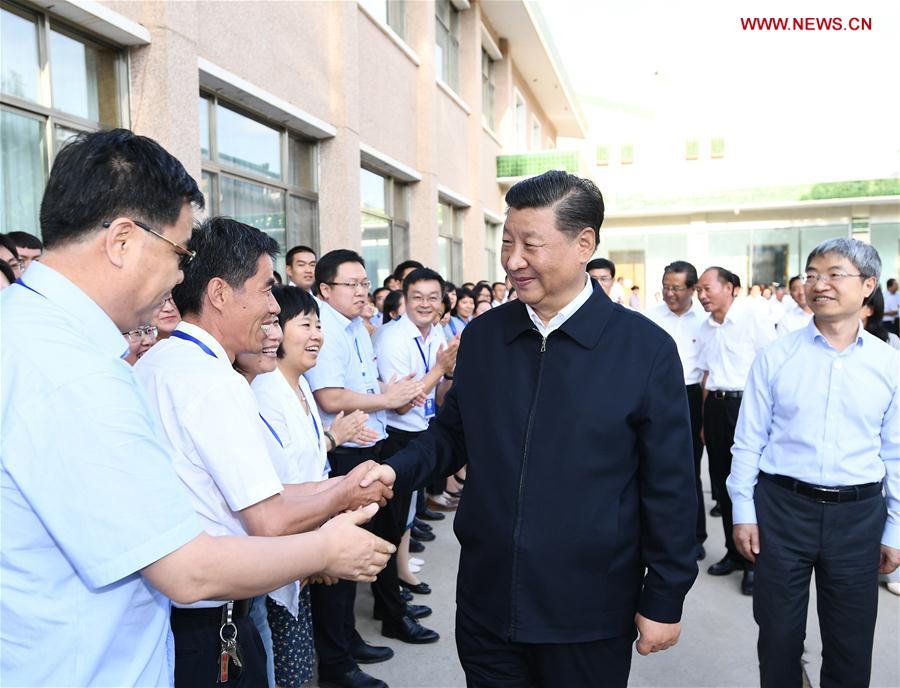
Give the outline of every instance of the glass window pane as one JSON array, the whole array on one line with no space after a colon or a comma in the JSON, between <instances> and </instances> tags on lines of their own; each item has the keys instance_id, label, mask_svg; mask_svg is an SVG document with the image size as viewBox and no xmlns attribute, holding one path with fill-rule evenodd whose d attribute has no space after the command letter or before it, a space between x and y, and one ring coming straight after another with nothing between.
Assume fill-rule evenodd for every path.
<instances>
[{"instance_id":1,"label":"glass window pane","mask_svg":"<svg viewBox=\"0 0 900 688\"><path fill-rule=\"evenodd\" d=\"M43 137L44 124L41 120L16 114L4 109L0 114L0 140L2 144L2 158L0 162L0 198L2 202L2 213L0 217L0 232L25 231L39 236L39 209L45 182L45 167L46 153Z\"/></svg>"},{"instance_id":2,"label":"glass window pane","mask_svg":"<svg viewBox=\"0 0 900 688\"><path fill-rule=\"evenodd\" d=\"M306 245L318 251L318 207L316 202L292 195L289 197L288 206L287 246Z\"/></svg>"},{"instance_id":3,"label":"glass window pane","mask_svg":"<svg viewBox=\"0 0 900 688\"><path fill-rule=\"evenodd\" d=\"M113 51L86 43L51 29L50 47L52 94L52 107L83 118L111 125L118 125L118 89L116 77L116 55Z\"/></svg>"},{"instance_id":4,"label":"glass window pane","mask_svg":"<svg viewBox=\"0 0 900 688\"><path fill-rule=\"evenodd\" d=\"M81 133L80 131L60 125L56 125L53 127L54 131L53 152L55 157L66 143L71 139Z\"/></svg>"},{"instance_id":5,"label":"glass window pane","mask_svg":"<svg viewBox=\"0 0 900 688\"><path fill-rule=\"evenodd\" d=\"M383 214L387 215L386 200L386 178L365 169L361 169L360 179L362 208L376 211Z\"/></svg>"},{"instance_id":6,"label":"glass window pane","mask_svg":"<svg viewBox=\"0 0 900 688\"><path fill-rule=\"evenodd\" d=\"M215 174L204 170L201 175L200 190L204 197L205 206L203 215L209 217L217 214L218 199L215 192Z\"/></svg>"},{"instance_id":7,"label":"glass window pane","mask_svg":"<svg viewBox=\"0 0 900 688\"><path fill-rule=\"evenodd\" d=\"M406 38L405 31L406 26L405 17L405 0L387 0L387 24L402 38Z\"/></svg>"},{"instance_id":8,"label":"glass window pane","mask_svg":"<svg viewBox=\"0 0 900 688\"><path fill-rule=\"evenodd\" d=\"M289 185L311 191L315 191L317 187L316 180L316 144L293 137L289 137Z\"/></svg>"},{"instance_id":9,"label":"glass window pane","mask_svg":"<svg viewBox=\"0 0 900 688\"><path fill-rule=\"evenodd\" d=\"M39 80L40 68L38 46L37 24L35 20L23 17L3 9L0 13L0 38L2 38L2 49L0 49L0 81L4 93L37 102L39 98Z\"/></svg>"},{"instance_id":10,"label":"glass window pane","mask_svg":"<svg viewBox=\"0 0 900 688\"><path fill-rule=\"evenodd\" d=\"M249 118L225 107L218 105L216 109L216 132L219 162L241 168L262 176L278 179L282 179L280 131Z\"/></svg>"},{"instance_id":11,"label":"glass window pane","mask_svg":"<svg viewBox=\"0 0 900 688\"><path fill-rule=\"evenodd\" d=\"M390 223L379 217L362 212L362 255L366 264L366 270L368 277L374 284L381 285L386 277L391 273L393 268L390 232Z\"/></svg>"},{"instance_id":12,"label":"glass window pane","mask_svg":"<svg viewBox=\"0 0 900 688\"><path fill-rule=\"evenodd\" d=\"M453 281L451 277L451 264L452 260L451 253L451 240L442 236L438 236L438 271L445 280Z\"/></svg>"},{"instance_id":13,"label":"glass window pane","mask_svg":"<svg viewBox=\"0 0 900 688\"><path fill-rule=\"evenodd\" d=\"M220 178L221 196L221 214L263 230L278 241L283 255L285 251L285 201L283 191L262 185L235 179L222 174Z\"/></svg>"},{"instance_id":14,"label":"glass window pane","mask_svg":"<svg viewBox=\"0 0 900 688\"><path fill-rule=\"evenodd\" d=\"M394 222L392 225L392 234L391 238L392 244L392 264L396 266L400 263L410 258L410 244L409 229L408 225Z\"/></svg>"},{"instance_id":15,"label":"glass window pane","mask_svg":"<svg viewBox=\"0 0 900 688\"><path fill-rule=\"evenodd\" d=\"M209 129L210 103L209 99L201 97L199 103L200 144L202 159L211 159L210 146L210 133Z\"/></svg>"}]
</instances>

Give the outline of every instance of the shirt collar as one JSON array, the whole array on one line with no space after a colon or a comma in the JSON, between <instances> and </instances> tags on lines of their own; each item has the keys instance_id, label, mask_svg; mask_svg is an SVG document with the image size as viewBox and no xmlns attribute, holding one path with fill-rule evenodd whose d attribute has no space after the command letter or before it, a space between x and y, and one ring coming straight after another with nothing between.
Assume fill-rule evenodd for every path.
<instances>
[{"instance_id":1,"label":"shirt collar","mask_svg":"<svg viewBox=\"0 0 900 688\"><path fill-rule=\"evenodd\" d=\"M350 332L354 331L354 324L359 318L351 320L347 318L325 301L321 299L320 303L320 309L322 309L338 322L341 328Z\"/></svg>"},{"instance_id":2,"label":"shirt collar","mask_svg":"<svg viewBox=\"0 0 900 688\"><path fill-rule=\"evenodd\" d=\"M406 314L405 314L398 320L397 325L403 328L408 336L414 339L422 337L420 330L418 328ZM423 341L426 341L435 335L436 329L435 325L432 325L430 329L427 337L423 338Z\"/></svg>"},{"instance_id":3,"label":"shirt collar","mask_svg":"<svg viewBox=\"0 0 900 688\"><path fill-rule=\"evenodd\" d=\"M194 324L182 320L178 324L175 329L180 331L198 340L204 344L215 354L217 359L221 359L231 369L232 362L224 348L216 338L204 329ZM192 346L197 346L191 342L184 342Z\"/></svg>"},{"instance_id":4,"label":"shirt collar","mask_svg":"<svg viewBox=\"0 0 900 688\"><path fill-rule=\"evenodd\" d=\"M663 316L679 319L691 316L692 317L705 317L707 312L700 306L698 301L692 299L691 305L688 310L680 315L673 312L665 303L661 304L661 311Z\"/></svg>"},{"instance_id":5,"label":"shirt collar","mask_svg":"<svg viewBox=\"0 0 900 688\"><path fill-rule=\"evenodd\" d=\"M29 288L63 309L68 314L80 321L85 338L92 341L109 355L121 358L128 353L128 344L116 325L105 311L79 287L59 272L37 261L33 261L22 281ZM24 286L18 284L15 288L26 290Z\"/></svg>"},{"instance_id":6,"label":"shirt collar","mask_svg":"<svg viewBox=\"0 0 900 688\"><path fill-rule=\"evenodd\" d=\"M817 341L829 347L831 347L830 343L818 329L815 322L815 318L811 316L810 320L805 329L806 334L811 342L815 342ZM862 346L864 343L865 337L868 333L864 329L861 321L859 320L855 345Z\"/></svg>"},{"instance_id":7,"label":"shirt collar","mask_svg":"<svg viewBox=\"0 0 900 688\"><path fill-rule=\"evenodd\" d=\"M558 327L572 316L590 297L593 291L593 287L589 276L585 272L585 286L577 296L554 316L545 327L540 318L531 306L526 303L526 308L528 315L539 331L554 326Z\"/></svg>"}]
</instances>

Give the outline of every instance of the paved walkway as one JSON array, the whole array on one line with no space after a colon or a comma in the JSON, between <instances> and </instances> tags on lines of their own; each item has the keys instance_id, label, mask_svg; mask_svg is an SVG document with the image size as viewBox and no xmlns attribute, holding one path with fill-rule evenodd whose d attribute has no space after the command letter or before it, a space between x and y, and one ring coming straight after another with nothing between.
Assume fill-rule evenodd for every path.
<instances>
[{"instance_id":1,"label":"paved walkway","mask_svg":"<svg viewBox=\"0 0 900 688\"><path fill-rule=\"evenodd\" d=\"M725 555L721 519L710 517L708 525L707 559L701 563L701 572L686 601L681 640L677 646L667 651L645 657L634 654L630 686L655 687L758 687L756 651L756 627L752 617L752 599L739 594L740 575L736 573L725 577L711 577L706 572L706 566ZM452 532L451 513L448 518L434 524L437 537L420 557L427 561L419 576L435 590L431 595L417 597L415 602L427 604L434 609L434 614L422 622L442 635L434 645L414 646L382 638L379 623L371 619L372 601L368 585L359 586L357 609L358 629L369 642L390 645L396 652L395 657L386 663L364 667L373 675L387 681L392 688L445 688L466 686L458 660L453 636L455 583L459 546ZM900 599L881 586L871 687L876 688L897 688L900 684ZM806 660L812 686L819 686L821 647L813 592L810 602Z\"/></svg>"}]
</instances>

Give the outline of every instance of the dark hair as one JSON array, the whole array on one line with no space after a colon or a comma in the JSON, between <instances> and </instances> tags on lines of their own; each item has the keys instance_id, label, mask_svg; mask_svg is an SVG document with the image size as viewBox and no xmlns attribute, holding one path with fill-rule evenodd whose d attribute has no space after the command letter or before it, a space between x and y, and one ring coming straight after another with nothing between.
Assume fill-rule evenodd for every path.
<instances>
[{"instance_id":1,"label":"dark hair","mask_svg":"<svg viewBox=\"0 0 900 688\"><path fill-rule=\"evenodd\" d=\"M423 281L436 281L439 283L441 292L443 295L445 283L441 275L435 271L428 268L423 267L414 270L407 275L403 282L403 292L405 296L413 284Z\"/></svg>"},{"instance_id":2,"label":"dark hair","mask_svg":"<svg viewBox=\"0 0 900 688\"><path fill-rule=\"evenodd\" d=\"M16 283L16 278L15 274L10 266L4 261L0 260L0 271L10 284Z\"/></svg>"},{"instance_id":3,"label":"dark hair","mask_svg":"<svg viewBox=\"0 0 900 688\"><path fill-rule=\"evenodd\" d=\"M411 268L418 269L425 267L422 263L414 260L406 260L397 265L393 273L394 277L399 280L402 280L404 271Z\"/></svg>"},{"instance_id":4,"label":"dark hair","mask_svg":"<svg viewBox=\"0 0 900 688\"><path fill-rule=\"evenodd\" d=\"M445 293L442 299L442 305L443 309L442 314L442 318L448 314L451 310L451 303L449 295Z\"/></svg>"},{"instance_id":5,"label":"dark hair","mask_svg":"<svg viewBox=\"0 0 900 688\"><path fill-rule=\"evenodd\" d=\"M390 290L391 289L387 286L389 282L393 281L397 281L393 274L388 274L384 279L382 283L383 288L386 288Z\"/></svg>"},{"instance_id":6,"label":"dark hair","mask_svg":"<svg viewBox=\"0 0 900 688\"><path fill-rule=\"evenodd\" d=\"M456 305L452 308L451 314L458 317L457 309L460 301L465 298L470 298L473 302L473 308L474 306L475 299L473 294L470 290L461 288L456 291L457 298Z\"/></svg>"},{"instance_id":7,"label":"dark hair","mask_svg":"<svg viewBox=\"0 0 900 688\"><path fill-rule=\"evenodd\" d=\"M462 284L460 288L464 290L470 290L474 288L475 284L471 282L467 282Z\"/></svg>"},{"instance_id":8,"label":"dark hair","mask_svg":"<svg viewBox=\"0 0 900 688\"><path fill-rule=\"evenodd\" d=\"M273 276L275 280L276 284L280 285L284 283L281 276L279 272L273 270Z\"/></svg>"},{"instance_id":9,"label":"dark hair","mask_svg":"<svg viewBox=\"0 0 900 688\"><path fill-rule=\"evenodd\" d=\"M589 227L594 230L595 244L599 244L599 232L604 216L604 204L601 192L592 181L558 170L551 170L540 175L523 180L512 186L506 194L505 199L509 208L514 209L550 207L554 209L556 229L569 235L572 239L584 228Z\"/></svg>"},{"instance_id":10,"label":"dark hair","mask_svg":"<svg viewBox=\"0 0 900 688\"><path fill-rule=\"evenodd\" d=\"M690 288L695 286L698 280L698 275L694 265L686 261L677 260L667 265L664 269L664 274L685 274L685 287Z\"/></svg>"},{"instance_id":11,"label":"dark hair","mask_svg":"<svg viewBox=\"0 0 900 688\"><path fill-rule=\"evenodd\" d=\"M898 281L894 278L889 278L886 283L886 287L890 287L896 284L897 282Z\"/></svg>"},{"instance_id":12,"label":"dark hair","mask_svg":"<svg viewBox=\"0 0 900 688\"><path fill-rule=\"evenodd\" d=\"M788 284L788 288L790 289L796 281L799 281L803 278L799 275L797 275L790 278Z\"/></svg>"},{"instance_id":13,"label":"dark hair","mask_svg":"<svg viewBox=\"0 0 900 688\"><path fill-rule=\"evenodd\" d=\"M386 287L382 286L383 287L377 287L372 293L373 300L374 299L376 299L378 294L383 291L384 291L390 292L391 290Z\"/></svg>"},{"instance_id":14,"label":"dark hair","mask_svg":"<svg viewBox=\"0 0 900 688\"><path fill-rule=\"evenodd\" d=\"M496 286L504 286L502 287L506 288L506 286L505 282L495 282L491 285L493 290Z\"/></svg>"},{"instance_id":15,"label":"dark hair","mask_svg":"<svg viewBox=\"0 0 900 688\"><path fill-rule=\"evenodd\" d=\"M299 245L291 248L287 253L285 259L287 265L291 265L293 258L296 254L305 253L309 253L315 256L316 252L311 248L307 246L303 245Z\"/></svg>"},{"instance_id":16,"label":"dark hair","mask_svg":"<svg viewBox=\"0 0 900 688\"><path fill-rule=\"evenodd\" d=\"M476 304L478 303L480 294L486 290L488 293L488 302L493 302L493 295L491 287L486 283L479 283L470 291Z\"/></svg>"},{"instance_id":17,"label":"dark hair","mask_svg":"<svg viewBox=\"0 0 900 688\"><path fill-rule=\"evenodd\" d=\"M303 315L319 314L319 308L315 298L301 288L291 285L276 285L272 291L274 297L281 309L277 319L283 332L287 323L296 317ZM278 358L284 358L283 341L279 346L277 352Z\"/></svg>"},{"instance_id":18,"label":"dark hair","mask_svg":"<svg viewBox=\"0 0 900 688\"><path fill-rule=\"evenodd\" d=\"M447 281L445 281L444 285L444 289L445 293L449 294L450 292L454 292L454 294L457 290L457 286L451 282Z\"/></svg>"},{"instance_id":19,"label":"dark hair","mask_svg":"<svg viewBox=\"0 0 900 688\"><path fill-rule=\"evenodd\" d=\"M385 324L391 320L390 313L398 309L402 299L404 298L404 293L399 290L392 290L386 297L383 303L382 316L382 324Z\"/></svg>"},{"instance_id":20,"label":"dark hair","mask_svg":"<svg viewBox=\"0 0 900 688\"><path fill-rule=\"evenodd\" d=\"M609 271L612 278L615 278L616 272L615 263L609 259L603 258L596 258L588 262L586 266L586 272L592 270L605 269Z\"/></svg>"},{"instance_id":21,"label":"dark hair","mask_svg":"<svg viewBox=\"0 0 900 688\"><path fill-rule=\"evenodd\" d=\"M740 279L737 275L729 270L719 266L711 266L704 271L716 271L718 280L723 284L731 284L735 288L740 288L741 284Z\"/></svg>"},{"instance_id":22,"label":"dark hair","mask_svg":"<svg viewBox=\"0 0 900 688\"><path fill-rule=\"evenodd\" d=\"M279 248L277 241L261 230L226 217L214 217L206 220L194 230L188 246L197 252L196 258L184 266L184 280L172 290L173 301L182 314L199 314L202 308L204 292L212 279L219 277L228 283L232 288L239 289L256 273L258 260L263 255L268 255L274 259L278 254Z\"/></svg>"},{"instance_id":23,"label":"dark hair","mask_svg":"<svg viewBox=\"0 0 900 688\"><path fill-rule=\"evenodd\" d=\"M888 332L883 323L884 312L885 308L884 297L880 286L877 286L871 295L863 302L863 306L869 307L872 311L872 315L868 317L865 326L865 330L883 341L888 342Z\"/></svg>"},{"instance_id":24,"label":"dark hair","mask_svg":"<svg viewBox=\"0 0 900 688\"><path fill-rule=\"evenodd\" d=\"M14 242L17 247L43 251L44 246L40 239L32 234L22 231L11 231L6 235Z\"/></svg>"},{"instance_id":25,"label":"dark hair","mask_svg":"<svg viewBox=\"0 0 900 688\"><path fill-rule=\"evenodd\" d=\"M0 245L8 249L13 255L17 260L20 260L16 244L8 235L4 234L0 234Z\"/></svg>"},{"instance_id":26,"label":"dark hair","mask_svg":"<svg viewBox=\"0 0 900 688\"><path fill-rule=\"evenodd\" d=\"M186 171L180 162L155 141L124 129L78 134L61 149L54 162L41 203L40 224L44 243L47 249L81 239L85 234L120 216L132 216L160 229L175 224L186 201L200 208L204 207L204 198L195 181Z\"/></svg>"},{"instance_id":27,"label":"dark hair","mask_svg":"<svg viewBox=\"0 0 900 688\"><path fill-rule=\"evenodd\" d=\"M321 284L333 282L337 275L340 266L345 263L351 262L355 262L365 267L365 260L357 253L348 249L337 249L324 254L317 262L315 269L315 286L318 292Z\"/></svg>"}]
</instances>

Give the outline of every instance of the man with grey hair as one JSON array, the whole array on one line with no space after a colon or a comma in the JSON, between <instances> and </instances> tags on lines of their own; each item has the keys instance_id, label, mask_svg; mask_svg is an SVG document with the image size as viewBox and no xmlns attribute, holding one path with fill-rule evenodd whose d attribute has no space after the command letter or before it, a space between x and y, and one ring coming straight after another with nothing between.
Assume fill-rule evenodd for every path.
<instances>
[{"instance_id":1,"label":"man with grey hair","mask_svg":"<svg viewBox=\"0 0 900 688\"><path fill-rule=\"evenodd\" d=\"M853 239L838 238L823 242L810 253L803 278L806 300L815 315L808 326L779 339L759 355L752 366L735 435L732 470L726 485L733 503L734 540L741 554L757 563L753 614L759 626L758 648L762 688L802 686L801 658L805 634L810 576L815 569L821 634L823 643L821 686L868 686L876 615L878 574L897 570L900 559L900 355L860 326L858 310L877 285L882 264L874 247Z\"/></svg>"}]
</instances>

